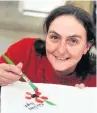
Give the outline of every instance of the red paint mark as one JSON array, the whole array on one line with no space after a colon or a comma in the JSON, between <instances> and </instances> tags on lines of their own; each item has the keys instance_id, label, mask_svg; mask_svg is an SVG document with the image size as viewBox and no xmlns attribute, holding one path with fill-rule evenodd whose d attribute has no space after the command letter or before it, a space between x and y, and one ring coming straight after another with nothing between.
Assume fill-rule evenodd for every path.
<instances>
[{"instance_id":1,"label":"red paint mark","mask_svg":"<svg viewBox=\"0 0 97 113\"><path fill-rule=\"evenodd\" d=\"M38 96L41 95L41 92L36 92L34 93Z\"/></svg>"},{"instance_id":2,"label":"red paint mark","mask_svg":"<svg viewBox=\"0 0 97 113\"><path fill-rule=\"evenodd\" d=\"M24 93L26 94L25 97L27 99L31 99L31 93L29 92Z\"/></svg>"},{"instance_id":3,"label":"red paint mark","mask_svg":"<svg viewBox=\"0 0 97 113\"><path fill-rule=\"evenodd\" d=\"M27 95L31 95L31 93L30 92L26 92Z\"/></svg>"},{"instance_id":4,"label":"red paint mark","mask_svg":"<svg viewBox=\"0 0 97 113\"><path fill-rule=\"evenodd\" d=\"M31 97L25 96L26 99L31 99Z\"/></svg>"},{"instance_id":5,"label":"red paint mark","mask_svg":"<svg viewBox=\"0 0 97 113\"><path fill-rule=\"evenodd\" d=\"M45 101L40 100L39 98L35 98L35 101L39 103L43 103Z\"/></svg>"},{"instance_id":6,"label":"red paint mark","mask_svg":"<svg viewBox=\"0 0 97 113\"><path fill-rule=\"evenodd\" d=\"M49 98L47 97L43 96L39 97L43 99L43 100L47 100Z\"/></svg>"}]
</instances>

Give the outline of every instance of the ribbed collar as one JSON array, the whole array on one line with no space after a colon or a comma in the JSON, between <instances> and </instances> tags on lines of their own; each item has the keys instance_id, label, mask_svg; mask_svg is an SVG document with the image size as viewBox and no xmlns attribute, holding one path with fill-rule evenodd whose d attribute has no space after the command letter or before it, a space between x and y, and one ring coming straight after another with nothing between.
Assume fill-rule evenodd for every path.
<instances>
[{"instance_id":1,"label":"ribbed collar","mask_svg":"<svg viewBox=\"0 0 97 113\"><path fill-rule=\"evenodd\" d=\"M64 76L66 75L61 75L57 73L56 72L53 68L49 61L48 61L47 57L43 57L42 60L43 64L42 65L45 72L45 73L48 72L49 72L49 73L48 77L52 78L56 81L60 81L60 83L65 84L69 83L70 82L77 81L75 80L79 81L81 79L76 76L76 72L69 73L71 74L69 75L68 75Z\"/></svg>"}]
</instances>

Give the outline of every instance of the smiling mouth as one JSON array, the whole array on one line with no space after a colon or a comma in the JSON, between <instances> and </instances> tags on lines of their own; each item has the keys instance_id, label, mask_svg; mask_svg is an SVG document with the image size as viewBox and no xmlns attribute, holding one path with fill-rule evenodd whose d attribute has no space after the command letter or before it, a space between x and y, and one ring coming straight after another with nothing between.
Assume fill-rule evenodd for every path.
<instances>
[{"instance_id":1,"label":"smiling mouth","mask_svg":"<svg viewBox=\"0 0 97 113\"><path fill-rule=\"evenodd\" d=\"M69 58L60 57L54 56L59 60L67 60L71 58L67 57Z\"/></svg>"}]
</instances>

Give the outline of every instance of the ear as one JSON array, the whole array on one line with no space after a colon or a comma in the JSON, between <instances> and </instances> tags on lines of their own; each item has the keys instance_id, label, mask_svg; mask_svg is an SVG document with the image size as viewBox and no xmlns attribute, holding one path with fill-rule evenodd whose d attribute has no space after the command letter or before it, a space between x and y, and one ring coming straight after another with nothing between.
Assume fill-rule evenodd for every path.
<instances>
[{"instance_id":1,"label":"ear","mask_svg":"<svg viewBox=\"0 0 97 113\"><path fill-rule=\"evenodd\" d=\"M88 42L84 51L84 56L91 47L92 45L93 44Z\"/></svg>"}]
</instances>

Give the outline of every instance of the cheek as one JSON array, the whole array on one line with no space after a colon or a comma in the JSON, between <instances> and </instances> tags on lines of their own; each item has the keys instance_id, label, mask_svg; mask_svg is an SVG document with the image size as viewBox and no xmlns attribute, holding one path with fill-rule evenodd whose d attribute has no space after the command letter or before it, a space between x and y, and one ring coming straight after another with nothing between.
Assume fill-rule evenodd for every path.
<instances>
[{"instance_id":1,"label":"cheek","mask_svg":"<svg viewBox=\"0 0 97 113\"><path fill-rule=\"evenodd\" d=\"M82 57L84 53L85 47L75 47L77 48L73 48L69 50L70 55L75 59L78 60L76 59L81 59L81 57Z\"/></svg>"},{"instance_id":2,"label":"cheek","mask_svg":"<svg viewBox=\"0 0 97 113\"><path fill-rule=\"evenodd\" d=\"M56 50L57 46L56 44L51 44L53 43L47 40L46 41L46 53L52 53Z\"/></svg>"}]
</instances>

